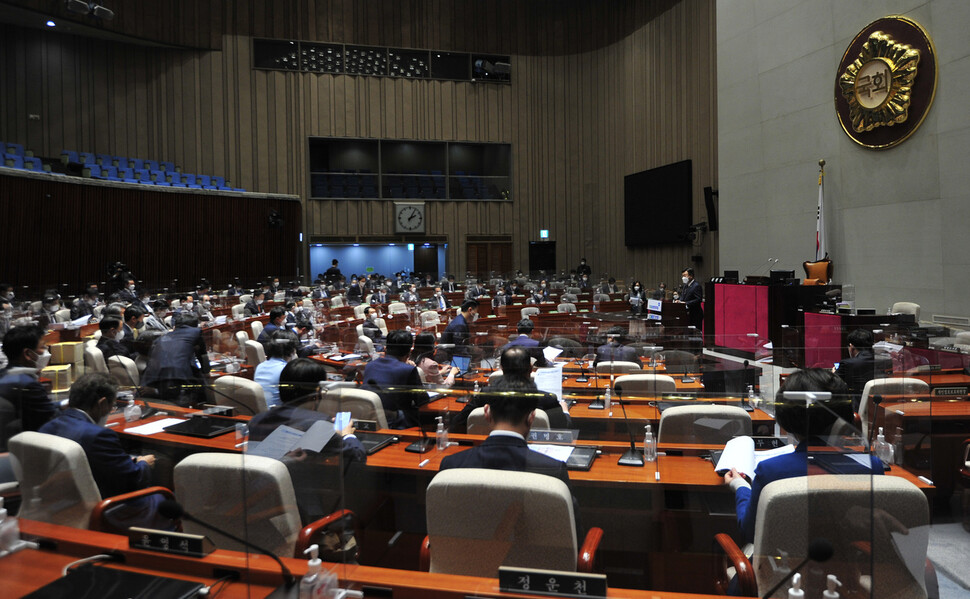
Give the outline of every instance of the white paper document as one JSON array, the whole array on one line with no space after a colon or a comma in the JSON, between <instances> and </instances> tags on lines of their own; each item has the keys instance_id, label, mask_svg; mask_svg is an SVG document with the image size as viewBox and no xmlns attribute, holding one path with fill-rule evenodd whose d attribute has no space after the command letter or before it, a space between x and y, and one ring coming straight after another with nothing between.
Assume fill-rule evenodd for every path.
<instances>
[{"instance_id":1,"label":"white paper document","mask_svg":"<svg viewBox=\"0 0 970 599\"><path fill-rule=\"evenodd\" d=\"M360 354L352 353L338 356L334 356L329 359L336 361L346 361L360 358L361 356Z\"/></svg>"},{"instance_id":2,"label":"white paper document","mask_svg":"<svg viewBox=\"0 0 970 599\"><path fill-rule=\"evenodd\" d=\"M559 364L551 367L537 368L535 375L535 382L539 390L545 392L554 393L561 402L563 394L562 387L562 379L563 365Z\"/></svg>"},{"instance_id":3,"label":"white paper document","mask_svg":"<svg viewBox=\"0 0 970 599\"><path fill-rule=\"evenodd\" d=\"M135 427L125 429L125 433L139 434L144 435L151 435L163 432L163 429L167 427L184 421L184 419L176 418L166 418L159 420Z\"/></svg>"},{"instance_id":4,"label":"white paper document","mask_svg":"<svg viewBox=\"0 0 970 599\"><path fill-rule=\"evenodd\" d=\"M546 346L543 350L543 355L548 363L554 362L557 357L564 351L559 348L551 346Z\"/></svg>"},{"instance_id":5,"label":"white paper document","mask_svg":"<svg viewBox=\"0 0 970 599\"><path fill-rule=\"evenodd\" d=\"M532 450L562 462L566 462L570 456L573 450L573 446L565 445L539 444L530 444L529 447Z\"/></svg>"},{"instance_id":6,"label":"white paper document","mask_svg":"<svg viewBox=\"0 0 970 599\"><path fill-rule=\"evenodd\" d=\"M739 472L746 475L753 481L755 474L755 469L760 462L778 456L794 452L796 446L788 445L769 450L755 451L754 446L754 440L748 436L733 438L726 444L722 454L715 467L717 473L722 474L734 468Z\"/></svg>"}]
</instances>

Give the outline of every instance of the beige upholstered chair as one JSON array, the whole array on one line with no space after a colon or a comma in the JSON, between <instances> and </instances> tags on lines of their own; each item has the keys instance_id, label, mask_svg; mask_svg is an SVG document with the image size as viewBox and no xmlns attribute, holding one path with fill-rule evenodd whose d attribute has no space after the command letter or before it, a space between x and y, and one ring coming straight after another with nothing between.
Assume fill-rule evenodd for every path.
<instances>
[{"instance_id":1,"label":"beige upholstered chair","mask_svg":"<svg viewBox=\"0 0 970 599\"><path fill-rule=\"evenodd\" d=\"M765 486L758 502L752 558L747 559L728 534L719 534L714 538L728 556L734 571L739 572L740 595L762 597L807 555L809 545L814 538L823 537L831 542L835 554L822 566L825 572L837 575L843 586L839 591L855 590L858 595L883 599L925 599L927 595L925 566L930 512L926 497L913 483L896 476L859 475L814 475L779 480ZM727 574L722 574L717 582L722 591L727 589ZM774 597L787 597L787 588L782 588Z\"/></svg>"},{"instance_id":2,"label":"beige upholstered chair","mask_svg":"<svg viewBox=\"0 0 970 599\"><path fill-rule=\"evenodd\" d=\"M532 315L540 313L540 309L534 306L530 306L521 309L520 314L520 319L529 319Z\"/></svg>"},{"instance_id":3,"label":"beige upholstered chair","mask_svg":"<svg viewBox=\"0 0 970 599\"><path fill-rule=\"evenodd\" d=\"M667 375L661 375L647 373L643 374L632 374L620 376L615 379L614 387L618 393L629 395L658 395L664 393L675 393L677 390L675 379Z\"/></svg>"},{"instance_id":4,"label":"beige upholstered chair","mask_svg":"<svg viewBox=\"0 0 970 599\"><path fill-rule=\"evenodd\" d=\"M251 323L252 339L257 340L264 329L264 324L260 321L256 320Z\"/></svg>"},{"instance_id":5,"label":"beige upholstered chair","mask_svg":"<svg viewBox=\"0 0 970 599\"><path fill-rule=\"evenodd\" d=\"M596 372L599 374L613 374L617 375L631 373L639 373L642 369L641 364L635 362L623 361L601 361L596 366Z\"/></svg>"},{"instance_id":6,"label":"beige upholstered chair","mask_svg":"<svg viewBox=\"0 0 970 599\"><path fill-rule=\"evenodd\" d=\"M246 340L244 345L246 357L246 363L254 367L266 360L265 352L262 344L252 340Z\"/></svg>"},{"instance_id":7,"label":"beige upholstered chair","mask_svg":"<svg viewBox=\"0 0 970 599\"><path fill-rule=\"evenodd\" d=\"M174 490L186 511L202 521L232 533L270 551L278 556L304 557L302 553L320 532L343 517L353 515L348 511L337 512L304 527L301 522L292 481L285 465L281 461L261 456L225 453L196 453L185 458L174 467ZM227 537L188 520L183 520L184 532L208 536L218 548L244 552L253 550Z\"/></svg>"},{"instance_id":8,"label":"beige upholstered chair","mask_svg":"<svg viewBox=\"0 0 970 599\"><path fill-rule=\"evenodd\" d=\"M231 307L231 314L234 319L238 319L245 316L245 304L238 304Z\"/></svg>"},{"instance_id":9,"label":"beige upholstered chair","mask_svg":"<svg viewBox=\"0 0 970 599\"><path fill-rule=\"evenodd\" d=\"M102 351L93 344L86 344L83 351L85 368L87 372L96 372L105 374L109 373Z\"/></svg>"},{"instance_id":10,"label":"beige upholstered chair","mask_svg":"<svg viewBox=\"0 0 970 599\"><path fill-rule=\"evenodd\" d=\"M137 387L140 383L140 375L135 362L129 358L121 355L116 355L109 357L106 363L110 377L114 380L117 385L123 387Z\"/></svg>"},{"instance_id":11,"label":"beige upholstered chair","mask_svg":"<svg viewBox=\"0 0 970 599\"><path fill-rule=\"evenodd\" d=\"M890 312L894 314L910 314L914 315L915 320L918 324L921 310L920 305L912 302L897 302L892 305Z\"/></svg>"},{"instance_id":12,"label":"beige upholstered chair","mask_svg":"<svg viewBox=\"0 0 970 599\"><path fill-rule=\"evenodd\" d=\"M666 350L661 353L666 371L672 373L689 373L698 371L697 362L697 356L689 352L681 350Z\"/></svg>"},{"instance_id":13,"label":"beige upholstered chair","mask_svg":"<svg viewBox=\"0 0 970 599\"><path fill-rule=\"evenodd\" d=\"M859 409L859 416L862 427L863 438L869 440L870 424L875 414L871 406L871 396L876 395L914 395L929 394L930 390L929 384L922 379L903 377L893 377L869 380L863 388Z\"/></svg>"},{"instance_id":14,"label":"beige upholstered chair","mask_svg":"<svg viewBox=\"0 0 970 599\"><path fill-rule=\"evenodd\" d=\"M70 309L66 308L54 312L55 322L60 323L64 322L68 322L71 320L70 315Z\"/></svg>"},{"instance_id":15,"label":"beige upholstered chair","mask_svg":"<svg viewBox=\"0 0 970 599\"><path fill-rule=\"evenodd\" d=\"M364 310L370 305L366 303L363 303L353 307L354 317L358 319L364 318Z\"/></svg>"},{"instance_id":16,"label":"beige upholstered chair","mask_svg":"<svg viewBox=\"0 0 970 599\"><path fill-rule=\"evenodd\" d=\"M343 307L345 304L344 296L340 295L333 295L331 298L331 305L330 303L331 308L336 308Z\"/></svg>"},{"instance_id":17,"label":"beige upholstered chair","mask_svg":"<svg viewBox=\"0 0 970 599\"><path fill-rule=\"evenodd\" d=\"M388 305L388 314L406 314L409 312L408 308L406 304L402 302L393 302Z\"/></svg>"},{"instance_id":18,"label":"beige upholstered chair","mask_svg":"<svg viewBox=\"0 0 970 599\"><path fill-rule=\"evenodd\" d=\"M440 471L427 487L426 510L428 536L422 552L422 568L438 573L456 574L495 578L501 565L564 571L591 571L602 532L599 528L590 529L582 548L577 554L578 549L572 498L568 487L560 480L543 474L468 468Z\"/></svg>"},{"instance_id":19,"label":"beige upholstered chair","mask_svg":"<svg viewBox=\"0 0 970 599\"><path fill-rule=\"evenodd\" d=\"M744 409L734 406L710 405L687 405L667 408L661 414L658 433L658 443L688 443L723 444L736 436L752 434L752 425L750 416Z\"/></svg>"},{"instance_id":20,"label":"beige upholstered chair","mask_svg":"<svg viewBox=\"0 0 970 599\"><path fill-rule=\"evenodd\" d=\"M469 413L467 420L467 434L487 435L491 432L492 428L491 424L486 419L484 407L478 407ZM537 430L548 430L550 427L550 422L548 416L544 410L536 409L535 416L531 428Z\"/></svg>"},{"instance_id":21,"label":"beige upholstered chair","mask_svg":"<svg viewBox=\"0 0 970 599\"><path fill-rule=\"evenodd\" d=\"M574 303L564 302L557 305L557 311L561 313L577 312L577 308Z\"/></svg>"},{"instance_id":22,"label":"beige upholstered chair","mask_svg":"<svg viewBox=\"0 0 970 599\"><path fill-rule=\"evenodd\" d=\"M252 301L253 297L252 294L244 294L239 297L239 303L241 304L245 304L251 301Z\"/></svg>"},{"instance_id":23,"label":"beige upholstered chair","mask_svg":"<svg viewBox=\"0 0 970 599\"><path fill-rule=\"evenodd\" d=\"M421 328L427 328L432 327L440 323L440 318L437 312L433 310L427 310L420 313Z\"/></svg>"},{"instance_id":24,"label":"beige upholstered chair","mask_svg":"<svg viewBox=\"0 0 970 599\"><path fill-rule=\"evenodd\" d=\"M217 405L223 405L246 410L245 414L254 415L268 409L263 388L260 384L248 379L236 376L226 375L216 379L213 385L215 391L213 399Z\"/></svg>"},{"instance_id":25,"label":"beige upholstered chair","mask_svg":"<svg viewBox=\"0 0 970 599\"><path fill-rule=\"evenodd\" d=\"M161 493L171 498L171 492L161 487L151 487L111 498L103 502L83 449L79 444L72 440L53 435L30 431L25 431L9 439L9 447L12 458L11 463L22 493L19 517L78 528L89 528L121 533L121 527L112 526L110 506L123 503L127 500L157 493Z\"/></svg>"},{"instance_id":26,"label":"beige upholstered chair","mask_svg":"<svg viewBox=\"0 0 970 599\"><path fill-rule=\"evenodd\" d=\"M388 428L388 420L380 396L375 392L358 388L339 388L326 391L318 402L314 401L312 405L302 405L306 409L315 409L321 412L333 415L341 411L349 411L354 419L376 421L379 428L384 429Z\"/></svg>"},{"instance_id":27,"label":"beige upholstered chair","mask_svg":"<svg viewBox=\"0 0 970 599\"><path fill-rule=\"evenodd\" d=\"M374 355L377 351L371 338L361 334L358 337L357 343L355 347L356 352L370 356Z\"/></svg>"}]
</instances>

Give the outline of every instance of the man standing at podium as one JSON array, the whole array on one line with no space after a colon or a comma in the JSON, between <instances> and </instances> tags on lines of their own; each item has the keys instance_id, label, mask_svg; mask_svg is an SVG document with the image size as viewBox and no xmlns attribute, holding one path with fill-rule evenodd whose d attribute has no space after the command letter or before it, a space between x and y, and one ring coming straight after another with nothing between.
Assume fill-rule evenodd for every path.
<instances>
[{"instance_id":1,"label":"man standing at podium","mask_svg":"<svg viewBox=\"0 0 970 599\"><path fill-rule=\"evenodd\" d=\"M703 289L699 283L694 279L694 272L692 268L688 267L682 271L682 286L680 294L680 302L685 303L687 308L688 316L688 323L696 328L699 333L702 329L704 314L702 306L703 298Z\"/></svg>"}]
</instances>

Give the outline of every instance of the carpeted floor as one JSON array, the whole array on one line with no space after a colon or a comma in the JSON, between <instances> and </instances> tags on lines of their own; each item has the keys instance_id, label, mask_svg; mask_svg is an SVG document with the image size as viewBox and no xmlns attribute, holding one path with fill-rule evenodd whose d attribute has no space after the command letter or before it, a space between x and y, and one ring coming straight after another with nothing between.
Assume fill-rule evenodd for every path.
<instances>
[{"instance_id":1,"label":"carpeted floor","mask_svg":"<svg viewBox=\"0 0 970 599\"><path fill-rule=\"evenodd\" d=\"M961 586L964 593L955 595L944 591L944 586L941 580L941 599L955 599L959 597L970 597L970 532L965 531L959 521L954 523L936 524L931 527L929 538L928 555L938 572L955 583L959 588L949 590L959 593Z\"/></svg>"}]
</instances>

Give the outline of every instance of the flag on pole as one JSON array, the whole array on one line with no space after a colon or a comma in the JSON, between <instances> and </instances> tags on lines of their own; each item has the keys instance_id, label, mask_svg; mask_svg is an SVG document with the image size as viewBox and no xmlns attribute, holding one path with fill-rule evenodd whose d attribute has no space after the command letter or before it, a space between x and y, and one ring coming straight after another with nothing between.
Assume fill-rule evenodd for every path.
<instances>
[{"instance_id":1,"label":"flag on pole","mask_svg":"<svg viewBox=\"0 0 970 599\"><path fill-rule=\"evenodd\" d=\"M824 259L827 254L825 240L824 212L823 208L824 204L823 182L824 176L824 160L820 161L818 184L818 199L817 212L816 235L816 253L815 257L816 261Z\"/></svg>"}]
</instances>

